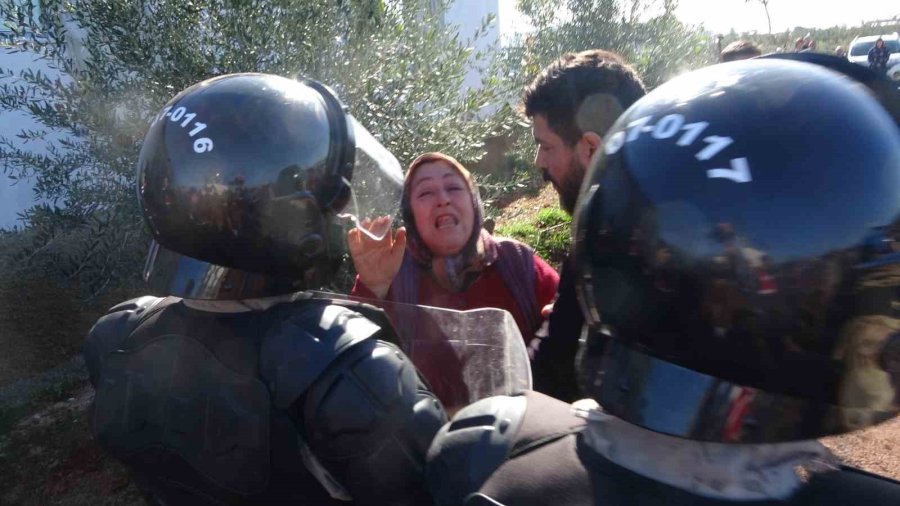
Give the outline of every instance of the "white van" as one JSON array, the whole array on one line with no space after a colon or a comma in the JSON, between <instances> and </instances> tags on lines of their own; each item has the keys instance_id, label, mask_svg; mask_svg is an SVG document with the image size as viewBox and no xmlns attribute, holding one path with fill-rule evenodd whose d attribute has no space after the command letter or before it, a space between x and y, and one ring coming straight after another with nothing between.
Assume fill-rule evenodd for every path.
<instances>
[{"instance_id":1,"label":"white van","mask_svg":"<svg viewBox=\"0 0 900 506\"><path fill-rule=\"evenodd\" d=\"M894 66L900 64L900 37L896 31L892 34L877 36L879 35L863 36L854 38L849 47L848 56L849 61L863 65L868 66L868 52L874 45L876 40L880 37L884 40L886 46L890 51L890 58L888 62L889 76Z\"/></svg>"}]
</instances>

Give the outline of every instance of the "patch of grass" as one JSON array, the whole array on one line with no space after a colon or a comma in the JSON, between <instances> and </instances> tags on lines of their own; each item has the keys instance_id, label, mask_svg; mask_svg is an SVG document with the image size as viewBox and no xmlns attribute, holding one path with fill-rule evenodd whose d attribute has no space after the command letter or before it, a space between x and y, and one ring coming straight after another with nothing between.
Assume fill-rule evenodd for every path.
<instances>
[{"instance_id":1,"label":"patch of grass","mask_svg":"<svg viewBox=\"0 0 900 506\"><path fill-rule=\"evenodd\" d=\"M518 240L532 247L538 255L552 265L559 265L569 252L570 240L571 217L559 208L546 208L541 210L533 217L526 220L517 221L496 227L496 234Z\"/></svg>"},{"instance_id":2,"label":"patch of grass","mask_svg":"<svg viewBox=\"0 0 900 506\"><path fill-rule=\"evenodd\" d=\"M539 229L532 223L522 221L518 221L505 225L498 226L496 232L499 235L515 239L527 244L534 248L538 241Z\"/></svg>"},{"instance_id":3,"label":"patch of grass","mask_svg":"<svg viewBox=\"0 0 900 506\"><path fill-rule=\"evenodd\" d=\"M536 226L543 229L558 225L569 225L571 222L571 217L563 210L557 207L550 208L545 208L540 210L534 219Z\"/></svg>"}]
</instances>

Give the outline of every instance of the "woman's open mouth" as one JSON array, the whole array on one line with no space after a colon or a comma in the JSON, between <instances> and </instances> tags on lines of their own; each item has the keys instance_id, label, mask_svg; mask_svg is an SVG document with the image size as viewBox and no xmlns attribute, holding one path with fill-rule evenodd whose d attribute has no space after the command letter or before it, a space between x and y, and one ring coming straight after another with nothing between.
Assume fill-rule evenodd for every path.
<instances>
[{"instance_id":1,"label":"woman's open mouth","mask_svg":"<svg viewBox=\"0 0 900 506\"><path fill-rule=\"evenodd\" d=\"M458 223L458 218L453 215L445 214L437 217L435 221L435 228L439 230L449 228L455 227Z\"/></svg>"}]
</instances>

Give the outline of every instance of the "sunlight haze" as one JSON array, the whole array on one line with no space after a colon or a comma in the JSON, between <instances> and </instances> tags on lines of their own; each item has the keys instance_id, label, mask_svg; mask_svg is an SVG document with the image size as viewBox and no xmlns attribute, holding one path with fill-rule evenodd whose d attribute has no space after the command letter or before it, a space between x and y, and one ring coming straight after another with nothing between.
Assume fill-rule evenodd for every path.
<instances>
[{"instance_id":1,"label":"sunlight haze","mask_svg":"<svg viewBox=\"0 0 900 506\"><path fill-rule=\"evenodd\" d=\"M855 26L863 22L900 16L900 3L888 0L770 0L768 8L771 19L773 33L783 32L797 26L823 28L840 25ZM766 34L768 30L765 10L757 0L679 0L676 14L683 22L694 25L703 24L710 32L727 33L733 28L737 33L755 31ZM516 0L499 0L501 32L515 31L524 24L515 10Z\"/></svg>"},{"instance_id":2,"label":"sunlight haze","mask_svg":"<svg viewBox=\"0 0 900 506\"><path fill-rule=\"evenodd\" d=\"M824 28L840 25L854 26L866 21L891 18L900 15L900 4L891 1L875 0L770 0L768 7L773 33L783 32L797 26ZM712 32L728 33L732 28L738 33L753 31L768 33L766 14L762 5L757 1L746 2L742 0L680 0L675 14L684 22L696 25L702 24Z\"/></svg>"}]
</instances>

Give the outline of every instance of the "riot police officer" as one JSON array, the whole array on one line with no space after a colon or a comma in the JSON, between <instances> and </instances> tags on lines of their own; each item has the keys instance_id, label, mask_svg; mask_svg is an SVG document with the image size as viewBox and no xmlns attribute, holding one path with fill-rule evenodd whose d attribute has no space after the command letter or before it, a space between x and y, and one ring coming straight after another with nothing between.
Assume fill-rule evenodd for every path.
<instances>
[{"instance_id":1,"label":"riot police officer","mask_svg":"<svg viewBox=\"0 0 900 506\"><path fill-rule=\"evenodd\" d=\"M376 206L398 202L401 174L398 162L348 113L328 88L312 80L293 80L265 74L235 74L207 80L182 91L154 117L141 150L137 171L138 199L154 241L143 273L150 287L166 297L145 296L114 306L92 329L83 349L96 395L91 411L93 435L100 445L129 469L148 498L162 504L326 504L351 500L363 504L419 504L430 501L422 483L424 459L429 442L446 418L439 402L433 397L406 356L388 341L392 330L361 306L315 299L303 292L328 282L342 258L345 232L337 216L384 212Z\"/></svg>"},{"instance_id":2,"label":"riot police officer","mask_svg":"<svg viewBox=\"0 0 900 506\"><path fill-rule=\"evenodd\" d=\"M673 79L634 104L607 133L602 153L594 160L581 194L573 228L580 300L587 322L579 350L579 377L588 399L569 405L536 393L482 400L462 410L439 433L429 451L428 477L438 504L710 505L741 504L900 504L900 483L840 465L815 438L855 430L889 419L900 412L900 250L895 239L900 221L900 138L896 123L865 89L847 77L820 66L784 60L752 60L713 66ZM878 250L871 249L873 233L880 235Z\"/></svg>"}]
</instances>

